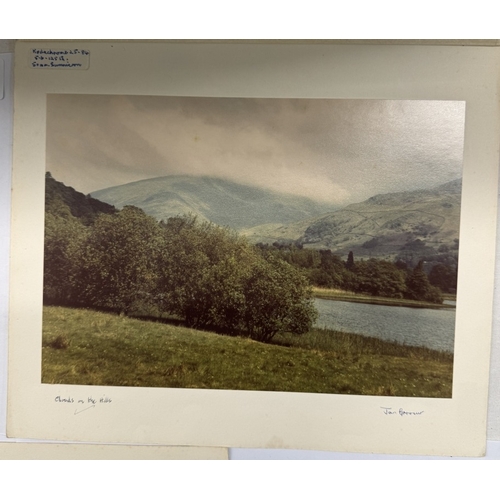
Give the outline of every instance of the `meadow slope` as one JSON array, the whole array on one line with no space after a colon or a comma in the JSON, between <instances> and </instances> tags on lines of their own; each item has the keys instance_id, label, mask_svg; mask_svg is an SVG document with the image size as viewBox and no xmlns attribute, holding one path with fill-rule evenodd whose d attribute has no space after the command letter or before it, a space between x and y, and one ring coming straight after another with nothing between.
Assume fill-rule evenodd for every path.
<instances>
[{"instance_id":1,"label":"meadow slope","mask_svg":"<svg viewBox=\"0 0 500 500\"><path fill-rule=\"evenodd\" d=\"M356 335L316 330L301 336L284 335L275 337L270 345L240 337L226 336L153 321L149 321L89 310L45 306L44 310L42 362L42 383L56 384L194 388L375 395L451 398L453 356L422 348L402 346Z\"/></svg>"}]
</instances>

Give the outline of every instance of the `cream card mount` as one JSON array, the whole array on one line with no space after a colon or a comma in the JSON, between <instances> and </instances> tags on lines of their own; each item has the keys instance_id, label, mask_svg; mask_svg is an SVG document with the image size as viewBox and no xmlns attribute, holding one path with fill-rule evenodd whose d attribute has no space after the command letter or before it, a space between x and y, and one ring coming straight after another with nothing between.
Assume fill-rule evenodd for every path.
<instances>
[{"instance_id":1,"label":"cream card mount","mask_svg":"<svg viewBox=\"0 0 500 500\"><path fill-rule=\"evenodd\" d=\"M84 41L16 44L12 251L10 297L8 435L12 437L140 444L289 448L365 452L453 455L479 455L484 454L494 263L499 128L498 93L499 50L495 47L376 46L320 44L102 43ZM441 397L391 395L392 390L375 394L285 390L217 387L205 388L199 382L172 387L143 387L132 369L125 384L109 385L71 379L70 383L55 383L42 379L42 359L51 347L42 338L44 280L44 218L46 171L57 180L57 172L78 170L85 195L98 189L91 182L101 176L113 186L118 171L126 183L137 181L131 162L151 178L161 177L154 168L172 152L184 151L169 174L193 176L205 164L213 164L213 171L233 183L235 171L242 176L242 185L265 189L242 162L240 142L228 140L221 154L219 134L231 134L222 122L222 99L231 120L235 103L252 112L253 123L234 120L233 130L247 124L263 147L252 159L254 171L271 173L283 196L301 195L282 172L300 175L304 193L320 192L337 167L340 179L348 162L354 171L369 150L345 149L344 167L316 162L300 168L290 164L285 133L300 128L282 119L280 108L304 105L304 115L322 100L339 106L369 102L402 104L403 112L413 103L455 103L463 131L461 146L460 242L452 364L452 389ZM83 61L63 63L84 65L79 68L30 67L34 50L84 52ZM166 119L154 130L148 125L173 107L196 129L184 145ZM412 165L387 173L376 160L371 168L403 185L412 176ZM262 129L254 109L276 107L274 128ZM202 162L181 163L182 158L198 148L212 153ZM329 121L331 140L339 152L342 127ZM67 103L72 105L58 129L51 120ZM338 179L336 195L349 198L351 191ZM295 144L313 141L305 126ZM63 344L76 333L61 331L61 351L69 352ZM355 175L359 194L371 183ZM232 171L223 168L223 154L234 159ZM192 364L185 359L177 365L177 372L187 372ZM424 132L405 143L409 149L424 136ZM441 173L433 167L427 167L427 180ZM104 354L96 355L96 366L107 362ZM432 151L420 151L432 164ZM138 150L146 161L137 166ZM277 351L270 351L269 360L277 360ZM120 131L112 140L109 129ZM99 371L97 367L87 366L87 372ZM149 115L136 113L147 107ZM74 150L73 159L63 152Z\"/></svg>"}]
</instances>

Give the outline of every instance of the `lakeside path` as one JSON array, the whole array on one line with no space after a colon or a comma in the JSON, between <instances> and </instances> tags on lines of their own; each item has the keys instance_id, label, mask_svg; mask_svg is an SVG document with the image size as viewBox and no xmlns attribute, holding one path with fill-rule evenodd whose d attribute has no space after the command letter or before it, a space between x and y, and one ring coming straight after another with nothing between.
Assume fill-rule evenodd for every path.
<instances>
[{"instance_id":1,"label":"lakeside path","mask_svg":"<svg viewBox=\"0 0 500 500\"><path fill-rule=\"evenodd\" d=\"M343 301L379 305L406 307L417 308L444 309L456 309L455 305L447 304L437 304L428 302L384 297L379 297L354 293L342 290L332 289L324 289L316 287L313 287L313 297L321 299ZM455 300L455 297L445 297L448 299Z\"/></svg>"}]
</instances>

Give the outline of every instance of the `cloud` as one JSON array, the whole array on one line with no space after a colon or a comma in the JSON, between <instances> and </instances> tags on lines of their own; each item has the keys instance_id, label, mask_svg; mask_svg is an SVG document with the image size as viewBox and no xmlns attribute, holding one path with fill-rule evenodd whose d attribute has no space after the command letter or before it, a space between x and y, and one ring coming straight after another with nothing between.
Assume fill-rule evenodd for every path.
<instances>
[{"instance_id":1,"label":"cloud","mask_svg":"<svg viewBox=\"0 0 500 500\"><path fill-rule=\"evenodd\" d=\"M426 187L460 177L463 145L464 103L456 102L290 99L187 98L178 97L49 95L47 114L47 168L57 178L84 192L147 178L176 174L219 176L247 184L268 187L285 193L300 194L335 203L358 201L377 193Z\"/></svg>"}]
</instances>

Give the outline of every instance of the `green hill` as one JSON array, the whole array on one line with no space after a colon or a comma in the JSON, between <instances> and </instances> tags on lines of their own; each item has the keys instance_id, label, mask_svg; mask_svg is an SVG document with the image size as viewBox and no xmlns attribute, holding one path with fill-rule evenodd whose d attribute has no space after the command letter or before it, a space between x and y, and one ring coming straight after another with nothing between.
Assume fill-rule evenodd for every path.
<instances>
[{"instance_id":1,"label":"green hill","mask_svg":"<svg viewBox=\"0 0 500 500\"><path fill-rule=\"evenodd\" d=\"M47 172L45 186L45 212L55 216L67 217L70 215L77 218L86 225L91 224L98 214L103 213L111 214L118 211L113 206L77 191L73 188L65 185L61 182L55 180L49 172Z\"/></svg>"},{"instance_id":2,"label":"green hill","mask_svg":"<svg viewBox=\"0 0 500 500\"><path fill-rule=\"evenodd\" d=\"M358 257L368 257L391 258L403 252L424 254L445 251L456 250L459 234L461 191L461 180L456 180L433 189L412 191L377 195L363 202L350 205L334 212L289 224L260 226L247 229L243 233L254 242L271 243L275 241L282 242L297 242L308 248L318 248L331 249L334 253L347 254L351 249Z\"/></svg>"},{"instance_id":3,"label":"green hill","mask_svg":"<svg viewBox=\"0 0 500 500\"><path fill-rule=\"evenodd\" d=\"M126 205L135 205L159 220L163 220L182 214L194 214L201 220L208 220L222 226L227 226L239 230L263 224L283 224L323 214L339 208L332 204L317 202L309 198L279 193L275 191L241 184L219 178L202 176L167 176L139 181L92 192L93 197L120 208Z\"/></svg>"}]
</instances>

